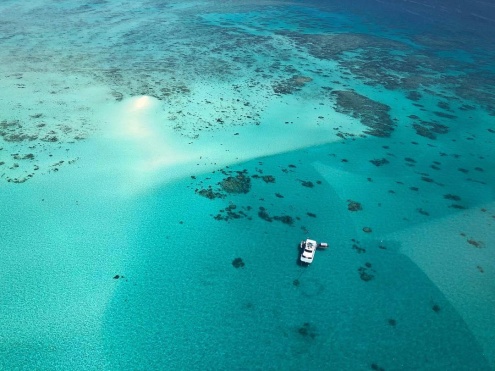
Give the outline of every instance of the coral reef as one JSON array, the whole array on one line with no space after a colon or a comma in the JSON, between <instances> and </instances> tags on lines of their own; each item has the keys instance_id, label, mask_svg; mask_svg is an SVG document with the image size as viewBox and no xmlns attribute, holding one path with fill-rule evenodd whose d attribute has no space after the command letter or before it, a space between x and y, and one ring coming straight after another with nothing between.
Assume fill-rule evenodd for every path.
<instances>
[{"instance_id":1,"label":"coral reef","mask_svg":"<svg viewBox=\"0 0 495 371\"><path fill-rule=\"evenodd\" d=\"M317 336L317 332L315 326L308 322L306 322L301 326L299 327L297 331L301 336L306 337L313 339Z\"/></svg>"},{"instance_id":2,"label":"coral reef","mask_svg":"<svg viewBox=\"0 0 495 371\"><path fill-rule=\"evenodd\" d=\"M340 90L336 91L332 91L332 95L336 96L336 111L342 113L349 115L360 120L361 123L368 128L363 133L378 137L389 137L394 130L396 125L393 121L388 113L390 111L390 107L353 91L347 91Z\"/></svg>"},{"instance_id":3,"label":"coral reef","mask_svg":"<svg viewBox=\"0 0 495 371\"><path fill-rule=\"evenodd\" d=\"M362 210L362 206L361 203L349 199L348 201L347 199L348 205L348 210L351 211L360 211Z\"/></svg>"},{"instance_id":4,"label":"coral reef","mask_svg":"<svg viewBox=\"0 0 495 371\"><path fill-rule=\"evenodd\" d=\"M251 179L242 172L239 172L237 176L230 176L224 179L220 183L220 185L223 190L228 193L248 193L251 187Z\"/></svg>"},{"instance_id":5,"label":"coral reef","mask_svg":"<svg viewBox=\"0 0 495 371\"><path fill-rule=\"evenodd\" d=\"M235 258L232 262L232 266L233 264L234 268L242 268L246 265L245 264L242 259L243 258L237 257L239 258Z\"/></svg>"}]
</instances>

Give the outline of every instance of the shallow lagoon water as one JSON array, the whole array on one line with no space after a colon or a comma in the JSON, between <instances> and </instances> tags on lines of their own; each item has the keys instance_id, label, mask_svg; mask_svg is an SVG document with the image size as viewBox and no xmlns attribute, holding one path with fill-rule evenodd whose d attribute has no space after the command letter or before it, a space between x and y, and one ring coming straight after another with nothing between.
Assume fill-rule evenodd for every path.
<instances>
[{"instance_id":1,"label":"shallow lagoon water","mask_svg":"<svg viewBox=\"0 0 495 371\"><path fill-rule=\"evenodd\" d=\"M385 5L363 12L337 4L262 2L251 3L207 2L95 2L85 5L44 1L22 5L12 1L1 5L2 56L0 106L0 157L2 221L0 336L0 363L3 369L153 369L491 369L495 368L494 272L494 139L493 44L474 33L470 22L432 22L434 15L418 15ZM298 242L307 237L330 242L330 248L319 252L309 268L297 266ZM232 262L240 257L245 266L236 268Z\"/></svg>"}]
</instances>

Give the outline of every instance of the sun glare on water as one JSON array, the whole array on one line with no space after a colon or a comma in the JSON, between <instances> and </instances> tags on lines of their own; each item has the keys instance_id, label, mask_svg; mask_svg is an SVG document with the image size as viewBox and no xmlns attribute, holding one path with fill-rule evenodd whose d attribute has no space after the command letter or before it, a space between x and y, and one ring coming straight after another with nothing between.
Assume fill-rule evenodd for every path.
<instances>
[{"instance_id":1,"label":"sun glare on water","mask_svg":"<svg viewBox=\"0 0 495 371\"><path fill-rule=\"evenodd\" d=\"M135 101L132 108L140 110L141 109L148 108L151 104L151 100L149 96L142 96Z\"/></svg>"},{"instance_id":2,"label":"sun glare on water","mask_svg":"<svg viewBox=\"0 0 495 371\"><path fill-rule=\"evenodd\" d=\"M148 96L142 96L129 103L130 104L127 109L123 118L124 127L126 135L133 138L140 138L147 137L152 135L152 131L149 127L149 121L144 117L148 115L153 105L153 99Z\"/></svg>"}]
</instances>

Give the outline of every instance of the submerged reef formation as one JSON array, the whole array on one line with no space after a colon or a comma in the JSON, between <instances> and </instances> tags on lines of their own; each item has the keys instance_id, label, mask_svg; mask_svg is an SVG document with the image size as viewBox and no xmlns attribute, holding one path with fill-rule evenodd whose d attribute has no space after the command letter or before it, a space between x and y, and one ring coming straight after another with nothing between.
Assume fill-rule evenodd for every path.
<instances>
[{"instance_id":1,"label":"submerged reef formation","mask_svg":"<svg viewBox=\"0 0 495 371\"><path fill-rule=\"evenodd\" d=\"M79 127L66 124L61 124L56 120L50 120L43 118L43 113L30 115L26 122L17 119L0 121L0 143L5 141L6 147L0 146L0 152L6 152L8 147L15 151L0 161L0 171L4 170L1 178L10 183L23 183L40 173L44 174L58 171L63 164L73 164L78 158L68 158L71 144L85 139L88 135L84 124ZM58 151L62 146L66 146L65 153L55 161L52 154Z\"/></svg>"},{"instance_id":2,"label":"submerged reef formation","mask_svg":"<svg viewBox=\"0 0 495 371\"><path fill-rule=\"evenodd\" d=\"M372 264L368 262L365 265L358 268L358 272L361 280L365 282L372 281L375 277L375 275L376 271L372 268Z\"/></svg>"},{"instance_id":3,"label":"submerged reef formation","mask_svg":"<svg viewBox=\"0 0 495 371\"><path fill-rule=\"evenodd\" d=\"M304 337L307 337L311 339L315 339L317 335L317 331L315 326L312 324L308 322L305 322L304 324L297 329L298 334Z\"/></svg>"},{"instance_id":4,"label":"submerged reef formation","mask_svg":"<svg viewBox=\"0 0 495 371\"><path fill-rule=\"evenodd\" d=\"M372 48L376 50L404 50L405 46L401 43L395 41L374 36L368 34L356 33L315 34L307 34L291 32L280 32L278 33L289 37L296 42L296 44L307 48L308 52L313 56L320 59L334 60L339 58L346 52L368 48Z\"/></svg>"},{"instance_id":5,"label":"submerged reef formation","mask_svg":"<svg viewBox=\"0 0 495 371\"><path fill-rule=\"evenodd\" d=\"M295 75L290 78L280 81L273 83L273 91L277 94L283 95L286 94L292 94L297 91L299 91L308 83L312 81L312 77L301 76Z\"/></svg>"},{"instance_id":6,"label":"submerged reef formation","mask_svg":"<svg viewBox=\"0 0 495 371\"><path fill-rule=\"evenodd\" d=\"M251 179L247 176L246 176L245 172L238 172L237 176L230 176L224 179L220 182L220 186L225 192L230 193L238 193L236 194L244 193L244 194L248 193L251 187Z\"/></svg>"},{"instance_id":7,"label":"submerged reef formation","mask_svg":"<svg viewBox=\"0 0 495 371\"><path fill-rule=\"evenodd\" d=\"M448 133L448 126L441 124L433 122L428 122L420 120L419 122L416 122L412 125L418 135L431 139L436 139L436 134L444 134Z\"/></svg>"},{"instance_id":8,"label":"submerged reef formation","mask_svg":"<svg viewBox=\"0 0 495 371\"><path fill-rule=\"evenodd\" d=\"M348 205L348 210L351 211L360 211L362 210L362 206L361 203L349 199L348 201L347 199Z\"/></svg>"},{"instance_id":9,"label":"submerged reef formation","mask_svg":"<svg viewBox=\"0 0 495 371\"><path fill-rule=\"evenodd\" d=\"M243 268L245 265L244 260L243 262L242 258L238 257L239 258L235 258L232 262L232 266L233 264L234 268Z\"/></svg>"},{"instance_id":10,"label":"submerged reef formation","mask_svg":"<svg viewBox=\"0 0 495 371\"><path fill-rule=\"evenodd\" d=\"M349 115L360 120L360 122L369 128L363 132L373 136L382 137L389 137L394 130L396 125L388 113L391 107L350 90L337 90L330 93L336 97L336 102L335 111Z\"/></svg>"},{"instance_id":11,"label":"submerged reef formation","mask_svg":"<svg viewBox=\"0 0 495 371\"><path fill-rule=\"evenodd\" d=\"M272 188L277 186L276 177L273 175L265 174L261 167L262 163L261 161L254 169L255 173L251 175L247 169L239 170L235 170L227 168L212 172L222 174L223 178L214 185L208 183L215 182L212 178L208 177L202 180L195 176L190 177L195 182L199 182L200 187L195 187L195 193L212 201L219 200L226 200L228 205L220 209L218 213L212 216L215 220L222 221L229 221L239 219L253 220L256 216L260 219L266 222L279 222L290 227L303 220L316 219L317 215L311 211L307 211L300 216L296 215L291 215L286 211L293 210L292 205L286 205L288 202L280 192L271 193L272 197L269 207L265 205L266 200L263 198L258 199L259 205L253 204L252 197L245 198L246 195L252 193L252 187L267 187ZM291 164L287 167L281 167L279 171L287 177L292 177L292 181L296 184L299 183L305 188L313 188L322 184L321 180L310 181L308 180L302 180L291 174L295 171L296 166ZM301 229L307 233L306 227L300 226ZM246 201L251 201L251 203L246 203ZM272 210L278 210L276 213Z\"/></svg>"}]
</instances>

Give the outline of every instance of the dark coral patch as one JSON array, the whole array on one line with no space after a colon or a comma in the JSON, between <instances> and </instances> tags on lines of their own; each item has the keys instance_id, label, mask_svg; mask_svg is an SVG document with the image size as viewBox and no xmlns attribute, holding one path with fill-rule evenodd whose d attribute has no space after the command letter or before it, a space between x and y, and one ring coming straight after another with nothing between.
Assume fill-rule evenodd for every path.
<instances>
[{"instance_id":1,"label":"dark coral patch","mask_svg":"<svg viewBox=\"0 0 495 371\"><path fill-rule=\"evenodd\" d=\"M232 265L236 268L242 268L246 265L245 264L242 259L243 258L237 257L239 258L235 258L232 262Z\"/></svg>"},{"instance_id":2,"label":"dark coral patch","mask_svg":"<svg viewBox=\"0 0 495 371\"><path fill-rule=\"evenodd\" d=\"M461 197L456 195L451 194L447 194L443 196L446 199L456 201L460 201L461 199Z\"/></svg>"},{"instance_id":3,"label":"dark coral patch","mask_svg":"<svg viewBox=\"0 0 495 371\"><path fill-rule=\"evenodd\" d=\"M374 271L366 267L360 267L358 270L359 275L361 279L362 280L366 282L370 281L374 279L374 275L373 273Z\"/></svg>"},{"instance_id":4,"label":"dark coral patch","mask_svg":"<svg viewBox=\"0 0 495 371\"><path fill-rule=\"evenodd\" d=\"M302 186L309 188L313 188L314 186L314 184L310 181L301 181Z\"/></svg>"},{"instance_id":5,"label":"dark coral patch","mask_svg":"<svg viewBox=\"0 0 495 371\"><path fill-rule=\"evenodd\" d=\"M273 89L276 94L286 95L291 94L302 89L306 84L312 81L312 78L304 76L295 75L290 78L274 83L272 86Z\"/></svg>"},{"instance_id":6,"label":"dark coral patch","mask_svg":"<svg viewBox=\"0 0 495 371\"><path fill-rule=\"evenodd\" d=\"M379 366L378 364L374 363L372 363L370 367L371 367L372 370L379 371L385 371L385 369L384 368Z\"/></svg>"},{"instance_id":7,"label":"dark coral patch","mask_svg":"<svg viewBox=\"0 0 495 371\"><path fill-rule=\"evenodd\" d=\"M380 159L376 159L370 160L371 163L378 167L384 165L388 164L389 162L386 158L382 158Z\"/></svg>"},{"instance_id":8,"label":"dark coral patch","mask_svg":"<svg viewBox=\"0 0 495 371\"><path fill-rule=\"evenodd\" d=\"M423 215L427 216L431 215L429 213L421 208L417 208L419 209L416 209L416 211Z\"/></svg>"},{"instance_id":9,"label":"dark coral patch","mask_svg":"<svg viewBox=\"0 0 495 371\"><path fill-rule=\"evenodd\" d=\"M420 121L419 123L413 123L413 127L418 135L431 139L436 139L436 134L444 134L448 133L448 127L445 125L433 122Z\"/></svg>"},{"instance_id":10,"label":"dark coral patch","mask_svg":"<svg viewBox=\"0 0 495 371\"><path fill-rule=\"evenodd\" d=\"M244 172L238 172L238 176L230 176L222 180L220 183L221 188L225 191L229 193L235 193L239 194L244 193L244 194L249 192L251 187L251 179L247 176L246 176Z\"/></svg>"},{"instance_id":11,"label":"dark coral patch","mask_svg":"<svg viewBox=\"0 0 495 371\"><path fill-rule=\"evenodd\" d=\"M274 216L273 219L281 222L288 225L293 225L294 221L294 218L290 216L286 215L282 215L284 216Z\"/></svg>"},{"instance_id":12,"label":"dark coral patch","mask_svg":"<svg viewBox=\"0 0 495 371\"><path fill-rule=\"evenodd\" d=\"M274 177L271 175L266 175L262 176L263 181L267 183L275 183L275 177Z\"/></svg>"},{"instance_id":13,"label":"dark coral patch","mask_svg":"<svg viewBox=\"0 0 495 371\"><path fill-rule=\"evenodd\" d=\"M259 208L258 215L261 219L266 220L264 221L272 222L273 218L269 215L265 208L260 206Z\"/></svg>"},{"instance_id":14,"label":"dark coral patch","mask_svg":"<svg viewBox=\"0 0 495 371\"><path fill-rule=\"evenodd\" d=\"M199 189L201 190L196 189L196 193L211 200L217 198L225 198L225 195L219 192L215 192L211 187L206 188L208 189Z\"/></svg>"},{"instance_id":15,"label":"dark coral patch","mask_svg":"<svg viewBox=\"0 0 495 371\"><path fill-rule=\"evenodd\" d=\"M349 199L348 201L347 199L348 205L348 210L351 211L358 211L362 210L362 206L359 202L355 201Z\"/></svg>"},{"instance_id":16,"label":"dark coral patch","mask_svg":"<svg viewBox=\"0 0 495 371\"><path fill-rule=\"evenodd\" d=\"M312 339L314 339L317 335L316 330L313 325L312 326L309 322L305 322L302 326L297 329L298 333L304 337L308 337Z\"/></svg>"},{"instance_id":17,"label":"dark coral patch","mask_svg":"<svg viewBox=\"0 0 495 371\"><path fill-rule=\"evenodd\" d=\"M471 238L467 240L468 244L469 244L477 248L481 248L484 247L484 243L481 241L477 241Z\"/></svg>"},{"instance_id":18,"label":"dark coral patch","mask_svg":"<svg viewBox=\"0 0 495 371\"><path fill-rule=\"evenodd\" d=\"M331 94L336 96L336 111L342 113L349 115L360 120L362 124L369 128L363 132L373 136L382 137L389 137L394 130L396 125L389 115L390 107L382 103L373 100L365 96L359 94L353 91L333 91Z\"/></svg>"}]
</instances>

